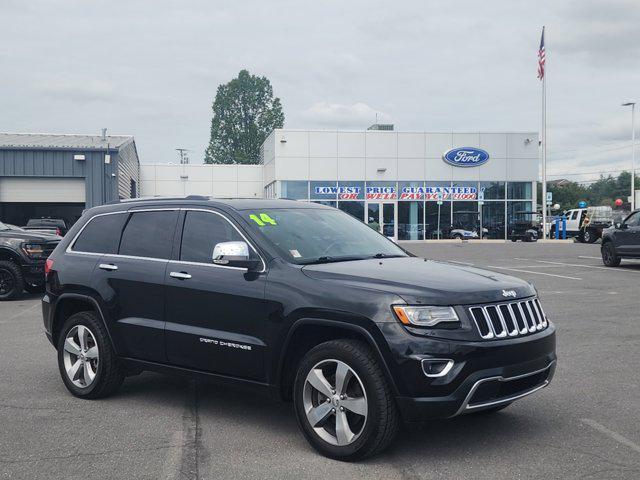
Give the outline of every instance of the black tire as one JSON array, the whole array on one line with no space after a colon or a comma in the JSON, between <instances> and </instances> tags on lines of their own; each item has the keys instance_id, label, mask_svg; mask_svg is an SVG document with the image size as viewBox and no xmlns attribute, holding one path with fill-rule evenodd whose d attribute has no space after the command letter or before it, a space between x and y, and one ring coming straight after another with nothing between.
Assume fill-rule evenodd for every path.
<instances>
[{"instance_id":1,"label":"black tire","mask_svg":"<svg viewBox=\"0 0 640 480\"><path fill-rule=\"evenodd\" d=\"M0 261L0 301L14 300L19 294L21 294L24 288L24 280L19 266L12 261L6 260L4 261Z\"/></svg>"},{"instance_id":2,"label":"black tire","mask_svg":"<svg viewBox=\"0 0 640 480\"><path fill-rule=\"evenodd\" d=\"M494 407L493 407L475 412L471 413L474 415L488 415L499 412L500 411L508 407L512 403L509 403L501 405Z\"/></svg>"},{"instance_id":3,"label":"black tire","mask_svg":"<svg viewBox=\"0 0 640 480\"><path fill-rule=\"evenodd\" d=\"M586 243L591 244L596 242L598 238L597 234L593 231L588 229L584 231L583 236L583 241Z\"/></svg>"},{"instance_id":4,"label":"black tire","mask_svg":"<svg viewBox=\"0 0 640 480\"><path fill-rule=\"evenodd\" d=\"M69 317L64 324L57 342L59 372L66 387L74 396L85 399L94 399L106 397L116 392L121 385L125 377L123 369L120 365L113 349L107 332L102 322L94 312L86 311L77 313ZM66 371L64 362L65 340L69 332L79 325L87 327L94 337L99 354L95 378L89 386L81 387L74 384L69 378Z\"/></svg>"},{"instance_id":5,"label":"black tire","mask_svg":"<svg viewBox=\"0 0 640 480\"><path fill-rule=\"evenodd\" d=\"M35 294L36 293L44 293L45 289L45 284L35 285L25 284L24 286L24 290L29 293Z\"/></svg>"},{"instance_id":6,"label":"black tire","mask_svg":"<svg viewBox=\"0 0 640 480\"><path fill-rule=\"evenodd\" d=\"M327 457L344 461L355 461L378 454L390 445L398 431L400 419L390 387L378 362L370 348L364 342L344 339L325 342L315 347L306 354L299 364L294 385L294 406L299 427L307 440L318 452ZM304 388L307 376L313 367L326 360L337 360L345 363L355 372L363 386L367 401L367 418L356 440L349 444L342 446L334 445L321 438L312 427L305 413L303 400Z\"/></svg>"},{"instance_id":7,"label":"black tire","mask_svg":"<svg viewBox=\"0 0 640 480\"><path fill-rule=\"evenodd\" d=\"M621 262L621 258L618 256L614 245L610 241L601 246L601 251L602 259L605 266L612 267L618 267Z\"/></svg>"}]
</instances>

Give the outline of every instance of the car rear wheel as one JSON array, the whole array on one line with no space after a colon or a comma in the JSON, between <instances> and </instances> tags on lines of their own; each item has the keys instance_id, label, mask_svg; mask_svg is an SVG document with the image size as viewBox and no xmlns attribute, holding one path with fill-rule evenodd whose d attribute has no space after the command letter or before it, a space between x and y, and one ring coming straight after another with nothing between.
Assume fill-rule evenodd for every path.
<instances>
[{"instance_id":1,"label":"car rear wheel","mask_svg":"<svg viewBox=\"0 0 640 480\"><path fill-rule=\"evenodd\" d=\"M309 443L322 454L328 457L345 461L359 460L379 453L391 443L398 429L399 415L389 386L371 350L362 342L344 339L326 342L317 346L307 353L299 365L294 385L294 405L299 426Z\"/></svg>"},{"instance_id":2,"label":"car rear wheel","mask_svg":"<svg viewBox=\"0 0 640 480\"><path fill-rule=\"evenodd\" d=\"M20 267L11 261L0 261L0 301L12 300L22 292L24 287L24 281Z\"/></svg>"},{"instance_id":3,"label":"car rear wheel","mask_svg":"<svg viewBox=\"0 0 640 480\"><path fill-rule=\"evenodd\" d=\"M588 229L584 231L583 236L583 241L586 243L594 243L597 239L597 238L596 234L592 231Z\"/></svg>"},{"instance_id":4,"label":"car rear wheel","mask_svg":"<svg viewBox=\"0 0 640 480\"><path fill-rule=\"evenodd\" d=\"M601 249L602 259L605 266L611 267L615 267L619 266L621 262L621 258L616 253L614 245L610 242L603 244Z\"/></svg>"},{"instance_id":5,"label":"car rear wheel","mask_svg":"<svg viewBox=\"0 0 640 480\"><path fill-rule=\"evenodd\" d=\"M103 324L93 312L79 312L69 317L63 327L57 343L59 370L65 385L72 394L80 398L93 399L105 397L115 392L120 386L124 379L124 374L118 362Z\"/></svg>"}]
</instances>

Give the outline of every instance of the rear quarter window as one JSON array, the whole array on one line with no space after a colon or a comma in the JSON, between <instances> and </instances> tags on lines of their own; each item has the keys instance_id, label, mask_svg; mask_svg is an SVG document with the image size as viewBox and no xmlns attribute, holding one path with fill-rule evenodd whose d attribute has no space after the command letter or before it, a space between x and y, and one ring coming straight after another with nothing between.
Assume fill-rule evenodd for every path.
<instances>
[{"instance_id":1,"label":"rear quarter window","mask_svg":"<svg viewBox=\"0 0 640 480\"><path fill-rule=\"evenodd\" d=\"M118 247L123 226L128 217L127 212L105 215L93 217L87 224L78 237L72 247L73 251L109 254L114 254L118 252Z\"/></svg>"}]
</instances>

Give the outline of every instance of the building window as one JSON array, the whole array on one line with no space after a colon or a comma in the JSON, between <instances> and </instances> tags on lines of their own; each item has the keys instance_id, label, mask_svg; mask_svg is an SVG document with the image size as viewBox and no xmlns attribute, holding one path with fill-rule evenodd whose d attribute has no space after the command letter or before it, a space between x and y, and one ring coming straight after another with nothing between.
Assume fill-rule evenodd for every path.
<instances>
[{"instance_id":1,"label":"building window","mask_svg":"<svg viewBox=\"0 0 640 480\"><path fill-rule=\"evenodd\" d=\"M532 182L508 182L507 187L507 199L532 200Z\"/></svg>"},{"instance_id":2,"label":"building window","mask_svg":"<svg viewBox=\"0 0 640 480\"><path fill-rule=\"evenodd\" d=\"M468 201L457 201L453 203L453 220L452 225L453 229L460 229L479 233L479 219L478 202Z\"/></svg>"},{"instance_id":3,"label":"building window","mask_svg":"<svg viewBox=\"0 0 640 480\"><path fill-rule=\"evenodd\" d=\"M367 182L365 190L365 199L373 201L374 200L394 200L398 198L396 182L381 182L375 181L377 182Z\"/></svg>"},{"instance_id":4,"label":"building window","mask_svg":"<svg viewBox=\"0 0 640 480\"><path fill-rule=\"evenodd\" d=\"M398 182L398 198L401 200L406 200L410 201L415 200L425 200L425 195L424 182L418 181L413 182L409 181L405 181L403 182Z\"/></svg>"},{"instance_id":5,"label":"building window","mask_svg":"<svg viewBox=\"0 0 640 480\"><path fill-rule=\"evenodd\" d=\"M496 201L494 202L488 201L481 207L482 217L482 227L487 230L483 236L490 239L505 239L505 205L504 201Z\"/></svg>"},{"instance_id":6,"label":"building window","mask_svg":"<svg viewBox=\"0 0 640 480\"><path fill-rule=\"evenodd\" d=\"M402 201L397 204L398 212L398 240L422 240L424 237L424 202L420 201Z\"/></svg>"},{"instance_id":7,"label":"building window","mask_svg":"<svg viewBox=\"0 0 640 480\"><path fill-rule=\"evenodd\" d=\"M364 182L360 181L342 181L338 183L338 200L363 200L365 197L365 186Z\"/></svg>"},{"instance_id":8,"label":"building window","mask_svg":"<svg viewBox=\"0 0 640 480\"><path fill-rule=\"evenodd\" d=\"M360 221L364 221L364 201L340 201L338 204L338 208L343 211L353 216Z\"/></svg>"},{"instance_id":9,"label":"building window","mask_svg":"<svg viewBox=\"0 0 640 480\"><path fill-rule=\"evenodd\" d=\"M445 201L439 206L436 201L430 202L425 202L425 238L428 239L449 238L451 214L451 202Z\"/></svg>"},{"instance_id":10,"label":"building window","mask_svg":"<svg viewBox=\"0 0 640 480\"><path fill-rule=\"evenodd\" d=\"M308 200L308 182L304 181L281 181L281 198L284 198L298 200Z\"/></svg>"},{"instance_id":11,"label":"building window","mask_svg":"<svg viewBox=\"0 0 640 480\"><path fill-rule=\"evenodd\" d=\"M480 182L480 190L485 192L484 193L485 200L503 200L505 197L505 182Z\"/></svg>"},{"instance_id":12,"label":"building window","mask_svg":"<svg viewBox=\"0 0 640 480\"><path fill-rule=\"evenodd\" d=\"M312 181L310 187L310 198L315 199L337 200L337 181Z\"/></svg>"}]
</instances>

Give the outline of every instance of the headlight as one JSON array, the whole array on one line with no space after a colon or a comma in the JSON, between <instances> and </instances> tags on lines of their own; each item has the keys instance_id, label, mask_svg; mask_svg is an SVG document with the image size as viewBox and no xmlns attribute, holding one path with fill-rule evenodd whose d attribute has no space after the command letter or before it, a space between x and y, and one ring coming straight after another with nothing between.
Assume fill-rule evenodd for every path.
<instances>
[{"instance_id":1,"label":"headlight","mask_svg":"<svg viewBox=\"0 0 640 480\"><path fill-rule=\"evenodd\" d=\"M455 311L452 307L433 306L403 306L395 305L393 309L398 318L403 324L424 327L432 327L451 328L459 325L459 319Z\"/></svg>"},{"instance_id":2,"label":"headlight","mask_svg":"<svg viewBox=\"0 0 640 480\"><path fill-rule=\"evenodd\" d=\"M40 257L44 254L43 246L39 244L24 244L23 249L28 256L36 258L36 257Z\"/></svg>"}]
</instances>

